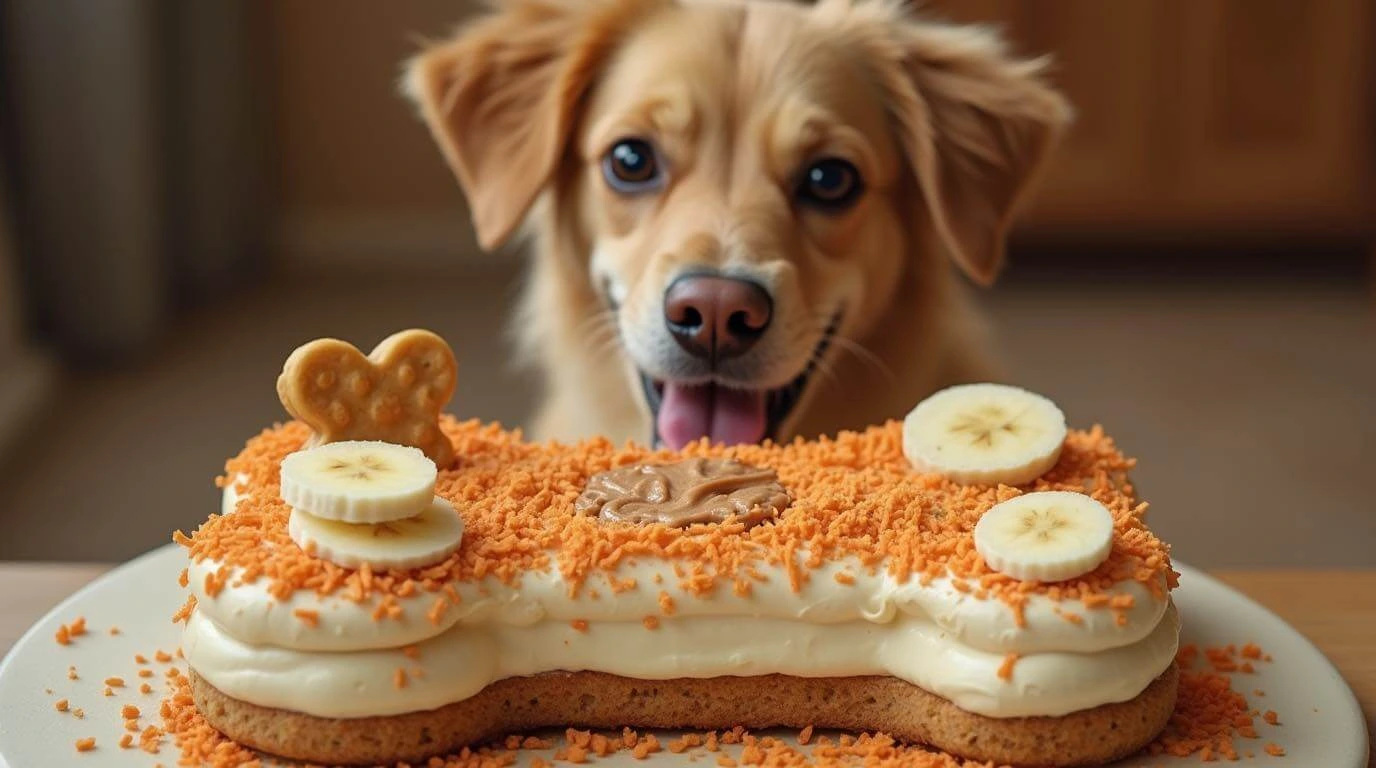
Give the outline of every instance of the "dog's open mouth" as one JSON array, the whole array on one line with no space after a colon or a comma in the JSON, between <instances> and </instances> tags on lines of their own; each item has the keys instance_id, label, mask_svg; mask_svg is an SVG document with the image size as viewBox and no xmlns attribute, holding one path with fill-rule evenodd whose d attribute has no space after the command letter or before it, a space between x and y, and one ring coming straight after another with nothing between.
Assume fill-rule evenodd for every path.
<instances>
[{"instance_id":1,"label":"dog's open mouth","mask_svg":"<svg viewBox=\"0 0 1376 768\"><path fill-rule=\"evenodd\" d=\"M695 440L707 436L713 443L736 444L756 443L777 438L779 428L792 413L806 389L817 364L829 347L839 322L839 314L827 327L803 371L785 386L771 389L756 389L718 382L696 383L657 380L641 372L642 387L653 418L653 442L676 450Z\"/></svg>"}]
</instances>

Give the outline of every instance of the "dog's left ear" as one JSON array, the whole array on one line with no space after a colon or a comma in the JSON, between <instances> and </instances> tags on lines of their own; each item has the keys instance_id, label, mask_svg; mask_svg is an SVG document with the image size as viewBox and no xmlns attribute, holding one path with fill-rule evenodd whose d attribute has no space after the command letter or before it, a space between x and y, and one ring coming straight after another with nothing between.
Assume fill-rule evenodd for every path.
<instances>
[{"instance_id":1,"label":"dog's left ear","mask_svg":"<svg viewBox=\"0 0 1376 768\"><path fill-rule=\"evenodd\" d=\"M601 64L627 29L649 10L663 6L667 0L501 0L495 10L461 29L455 39L429 47L407 65L403 88L414 101L469 200L479 243L487 250L501 245L515 232L539 194L556 171L575 122L577 107Z\"/></svg>"},{"instance_id":2,"label":"dog's left ear","mask_svg":"<svg viewBox=\"0 0 1376 768\"><path fill-rule=\"evenodd\" d=\"M1071 110L1065 99L1045 82L1046 59L1020 60L1007 54L998 36L985 29L903 19L887 26L885 81L908 160L912 165L935 230L958 264L975 281L987 285L994 281L1002 268L1006 235L1017 206L1071 120Z\"/></svg>"}]
</instances>

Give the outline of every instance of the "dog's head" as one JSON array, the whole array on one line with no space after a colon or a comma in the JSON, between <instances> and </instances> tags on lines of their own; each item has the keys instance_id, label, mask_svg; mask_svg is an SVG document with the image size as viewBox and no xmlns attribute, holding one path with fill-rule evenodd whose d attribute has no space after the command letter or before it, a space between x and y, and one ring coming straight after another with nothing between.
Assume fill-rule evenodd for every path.
<instances>
[{"instance_id":1,"label":"dog's head","mask_svg":"<svg viewBox=\"0 0 1376 768\"><path fill-rule=\"evenodd\" d=\"M490 248L507 241L542 194L554 210L549 224L571 243L589 287L613 313L626 365L645 395L659 437L674 447L704 435L723 442L751 442L784 434L816 368L839 338L863 339L877 332L900 285L931 259L932 242L978 283L992 282L1001 267L1004 235L1013 209L1067 119L1067 106L1040 81L1041 62L1010 59L994 36L981 30L914 21L886 0L825 0L814 6L758 0L511 0L412 61L406 83L471 202L479 241Z\"/></svg>"}]
</instances>

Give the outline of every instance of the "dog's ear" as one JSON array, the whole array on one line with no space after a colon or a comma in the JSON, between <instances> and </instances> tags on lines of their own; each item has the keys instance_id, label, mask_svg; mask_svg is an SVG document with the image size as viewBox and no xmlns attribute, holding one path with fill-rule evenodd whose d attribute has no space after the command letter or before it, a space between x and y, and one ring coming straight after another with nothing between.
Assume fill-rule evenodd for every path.
<instances>
[{"instance_id":1,"label":"dog's ear","mask_svg":"<svg viewBox=\"0 0 1376 768\"><path fill-rule=\"evenodd\" d=\"M403 88L414 101L469 200L479 242L486 249L497 247L511 236L557 168L575 122L577 108L599 66L627 28L644 13L668 0L507 0L460 31L454 39L431 46L407 64Z\"/></svg>"},{"instance_id":2,"label":"dog's ear","mask_svg":"<svg viewBox=\"0 0 1376 768\"><path fill-rule=\"evenodd\" d=\"M997 34L983 28L900 19L888 25L880 66L908 160L912 165L934 228L961 268L974 280L986 286L995 280L1003 264L1005 240L1015 209L1070 121L1071 110L1066 100L1043 80L1047 59L1022 60L1009 56Z\"/></svg>"}]
</instances>

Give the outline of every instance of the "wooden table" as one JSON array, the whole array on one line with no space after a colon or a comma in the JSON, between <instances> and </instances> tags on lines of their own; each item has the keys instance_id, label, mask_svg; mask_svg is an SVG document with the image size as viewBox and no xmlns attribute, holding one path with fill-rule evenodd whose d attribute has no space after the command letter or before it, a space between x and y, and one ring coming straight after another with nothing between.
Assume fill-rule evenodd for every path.
<instances>
[{"instance_id":1,"label":"wooden table","mask_svg":"<svg viewBox=\"0 0 1376 768\"><path fill-rule=\"evenodd\" d=\"M1369 731L1376 734L1376 571L1332 571L1328 572L1269 570L1265 571L1225 571L1212 574L1269 607L1313 641L1339 669L1356 694L1365 712ZM108 569L109 565L0 563L0 655L7 651L23 632L56 603ZM1372 752L1371 768L1376 768L1376 749Z\"/></svg>"}]
</instances>

